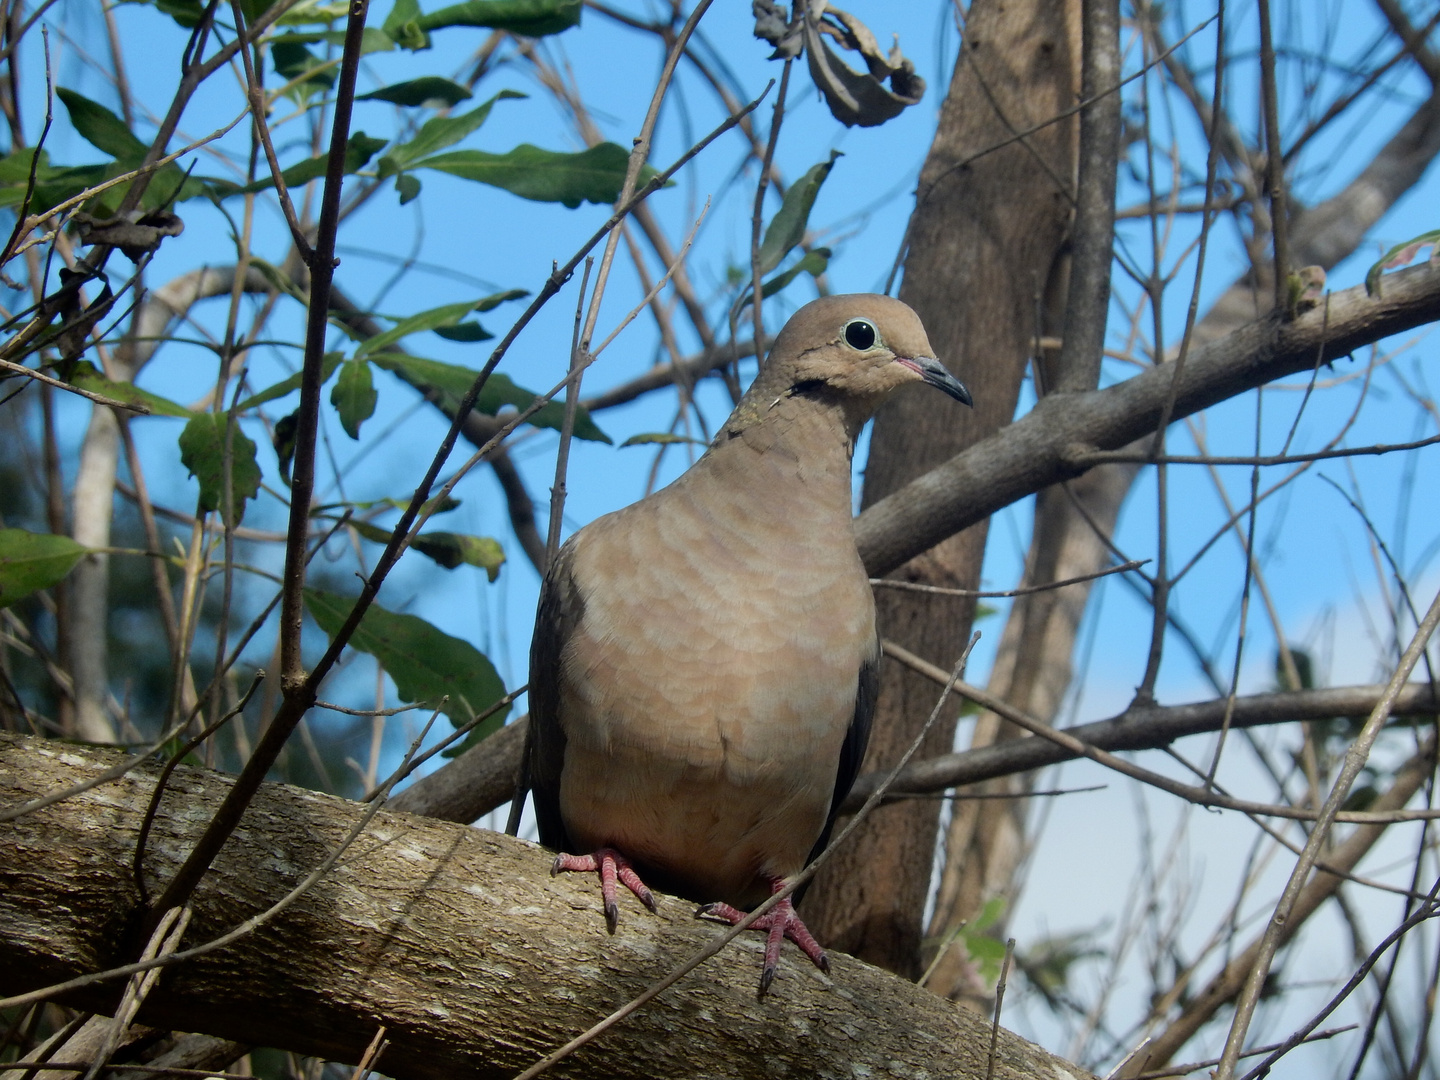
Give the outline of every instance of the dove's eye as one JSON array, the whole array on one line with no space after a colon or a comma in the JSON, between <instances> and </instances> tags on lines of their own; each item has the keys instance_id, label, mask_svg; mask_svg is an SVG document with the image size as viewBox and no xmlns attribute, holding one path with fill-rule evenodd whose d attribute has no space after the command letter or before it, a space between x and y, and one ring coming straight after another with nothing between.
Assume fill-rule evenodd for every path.
<instances>
[{"instance_id":1,"label":"dove's eye","mask_svg":"<svg viewBox=\"0 0 1440 1080\"><path fill-rule=\"evenodd\" d=\"M877 330L871 322L862 318L857 318L846 323L842 331L845 342L853 348L862 351L872 348L878 340L879 336Z\"/></svg>"}]
</instances>

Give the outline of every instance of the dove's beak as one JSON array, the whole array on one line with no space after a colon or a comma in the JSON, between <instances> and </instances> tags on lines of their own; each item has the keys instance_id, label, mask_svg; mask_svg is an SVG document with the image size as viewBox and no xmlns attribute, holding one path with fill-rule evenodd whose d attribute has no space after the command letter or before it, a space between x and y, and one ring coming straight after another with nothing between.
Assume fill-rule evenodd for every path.
<instances>
[{"instance_id":1,"label":"dove's beak","mask_svg":"<svg viewBox=\"0 0 1440 1080\"><path fill-rule=\"evenodd\" d=\"M926 383L939 389L967 406L973 406L973 400L967 388L957 379L935 358L926 356L917 357L897 357L897 362L917 372Z\"/></svg>"}]
</instances>

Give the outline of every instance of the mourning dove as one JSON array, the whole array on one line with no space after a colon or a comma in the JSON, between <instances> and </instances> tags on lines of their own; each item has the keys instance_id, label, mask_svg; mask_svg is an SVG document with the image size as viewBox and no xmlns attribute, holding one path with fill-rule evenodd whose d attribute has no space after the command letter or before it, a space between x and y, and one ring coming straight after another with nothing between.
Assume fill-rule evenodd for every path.
<instances>
[{"instance_id":1,"label":"mourning dove","mask_svg":"<svg viewBox=\"0 0 1440 1080\"><path fill-rule=\"evenodd\" d=\"M698 912L736 922L821 851L864 757L877 692L879 649L871 587L853 540L851 460L856 437L879 404L897 387L922 381L969 405L970 393L935 358L917 314L886 295L829 296L807 304L786 323L757 378L701 458L671 485L576 532L560 550L543 583L531 653L530 711L533 734L529 762L540 841L561 853L553 870L599 871L607 925L615 931L617 878L653 911L655 901L642 879L709 905ZM783 938L789 937L824 971L829 962L786 899L754 925L769 932L760 992L773 980Z\"/></svg>"}]
</instances>

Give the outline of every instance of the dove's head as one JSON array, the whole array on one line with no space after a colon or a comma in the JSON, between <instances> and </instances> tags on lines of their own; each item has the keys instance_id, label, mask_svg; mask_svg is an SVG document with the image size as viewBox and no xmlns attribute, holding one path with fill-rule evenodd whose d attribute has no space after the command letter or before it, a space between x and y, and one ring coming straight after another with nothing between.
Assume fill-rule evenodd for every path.
<instances>
[{"instance_id":1,"label":"dove's head","mask_svg":"<svg viewBox=\"0 0 1440 1080\"><path fill-rule=\"evenodd\" d=\"M825 296L804 306L791 317L776 339L769 358L767 375L788 382L791 392L825 391L853 401L870 412L893 390L908 383L923 382L970 406L971 394L936 358L917 313L900 301L877 293Z\"/></svg>"}]
</instances>

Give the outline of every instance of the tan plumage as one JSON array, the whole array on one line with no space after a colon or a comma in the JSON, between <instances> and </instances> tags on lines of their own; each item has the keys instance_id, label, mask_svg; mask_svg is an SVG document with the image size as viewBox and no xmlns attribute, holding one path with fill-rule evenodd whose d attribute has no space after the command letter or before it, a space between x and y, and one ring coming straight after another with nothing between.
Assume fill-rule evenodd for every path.
<instances>
[{"instance_id":1,"label":"tan plumage","mask_svg":"<svg viewBox=\"0 0 1440 1080\"><path fill-rule=\"evenodd\" d=\"M805 306L786 324L760 374L701 459L669 487L581 529L564 545L545 579L531 653L532 782L542 843L569 851L615 850L651 881L693 898L749 908L765 898L777 882L803 868L853 781L868 738L879 653L871 592L852 533L851 456L858 431L888 393L909 382L926 381L967 402L968 394L934 359L919 318L906 306L886 296L826 297ZM589 861L562 859L557 867L590 869Z\"/></svg>"}]
</instances>

